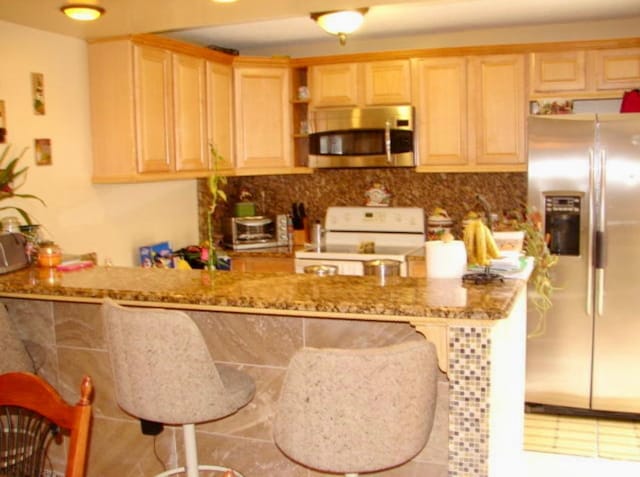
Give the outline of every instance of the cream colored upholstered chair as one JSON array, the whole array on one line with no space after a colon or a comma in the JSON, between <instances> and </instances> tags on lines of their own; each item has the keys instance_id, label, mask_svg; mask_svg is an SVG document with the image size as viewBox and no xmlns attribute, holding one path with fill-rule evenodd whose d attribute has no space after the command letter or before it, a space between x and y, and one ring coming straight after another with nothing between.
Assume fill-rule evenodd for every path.
<instances>
[{"instance_id":1,"label":"cream colored upholstered chair","mask_svg":"<svg viewBox=\"0 0 640 477\"><path fill-rule=\"evenodd\" d=\"M437 358L433 344L425 340L417 340L381 348L359 349L326 349L304 348L296 353L289 364L276 411L274 426L274 439L279 448L293 460L312 469L355 476L362 472L373 472L397 466L410 460L425 446L432 428L435 410L437 386Z\"/></svg>"},{"instance_id":2,"label":"cream colored upholstered chair","mask_svg":"<svg viewBox=\"0 0 640 477\"><path fill-rule=\"evenodd\" d=\"M0 374L12 372L35 372L33 361L28 353L26 348L12 322L8 314L4 304L0 304Z\"/></svg>"},{"instance_id":3,"label":"cream colored upholstered chair","mask_svg":"<svg viewBox=\"0 0 640 477\"><path fill-rule=\"evenodd\" d=\"M195 423L215 420L232 414L251 400L255 392L255 384L249 376L229 366L214 363L200 330L187 314L180 311L150 308L124 307L107 298L102 307L106 339L109 350L117 401L120 407L128 413L141 419L158 423L182 425L185 444L185 467L169 470L157 475L164 476L185 473L189 477L197 477L200 470L229 471L226 467L198 464L196 445ZM233 471L235 476L243 476L239 472Z\"/></svg>"}]
</instances>

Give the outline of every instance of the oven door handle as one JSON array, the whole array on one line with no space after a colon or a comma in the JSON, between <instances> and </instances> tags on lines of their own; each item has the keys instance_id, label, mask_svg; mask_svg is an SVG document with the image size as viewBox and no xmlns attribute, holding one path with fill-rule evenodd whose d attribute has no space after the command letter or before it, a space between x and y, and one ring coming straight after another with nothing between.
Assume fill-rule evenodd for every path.
<instances>
[{"instance_id":1,"label":"oven door handle","mask_svg":"<svg viewBox=\"0 0 640 477\"><path fill-rule=\"evenodd\" d=\"M385 124L385 151L387 159L387 161L390 165L392 163L391 150L391 123L388 119Z\"/></svg>"}]
</instances>

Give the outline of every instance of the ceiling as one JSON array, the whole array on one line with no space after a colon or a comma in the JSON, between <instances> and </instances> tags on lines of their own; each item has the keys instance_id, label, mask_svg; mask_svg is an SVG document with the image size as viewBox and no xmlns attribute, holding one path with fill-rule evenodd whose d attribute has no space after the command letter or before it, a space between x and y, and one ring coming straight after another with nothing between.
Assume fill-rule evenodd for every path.
<instances>
[{"instance_id":1,"label":"ceiling","mask_svg":"<svg viewBox=\"0 0 640 477\"><path fill-rule=\"evenodd\" d=\"M389 37L499 27L627 18L640 15L640 0L426 0L407 3L406 0L304 0L242 0L229 4L215 3L210 0L85 0L85 3L99 3L108 12L96 22L84 23L68 19L58 11L66 0L0 0L0 19L38 29L80 38L89 39L136 33L158 33L204 46L212 44L239 50L273 47L273 54L278 54L278 45L313 42L338 42L335 38L323 32L309 17L309 13L351 7L370 7L362 28L351 36L360 40Z\"/></svg>"}]
</instances>

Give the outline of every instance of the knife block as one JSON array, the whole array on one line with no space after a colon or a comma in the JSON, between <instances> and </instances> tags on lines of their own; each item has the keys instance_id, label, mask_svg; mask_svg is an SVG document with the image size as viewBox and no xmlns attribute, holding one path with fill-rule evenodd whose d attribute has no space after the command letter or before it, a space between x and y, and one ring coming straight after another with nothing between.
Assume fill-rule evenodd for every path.
<instances>
[{"instance_id":1,"label":"knife block","mask_svg":"<svg viewBox=\"0 0 640 477\"><path fill-rule=\"evenodd\" d=\"M306 243L310 243L310 232L309 221L307 217L303 217L303 229L294 229L293 233L293 237L294 245L300 245L304 246Z\"/></svg>"}]
</instances>

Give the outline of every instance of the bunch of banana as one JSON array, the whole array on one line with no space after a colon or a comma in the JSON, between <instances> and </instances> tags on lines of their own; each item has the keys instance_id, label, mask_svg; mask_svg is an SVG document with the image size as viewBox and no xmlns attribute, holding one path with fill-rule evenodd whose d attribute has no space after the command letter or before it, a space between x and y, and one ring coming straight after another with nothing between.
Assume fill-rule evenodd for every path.
<instances>
[{"instance_id":1,"label":"bunch of banana","mask_svg":"<svg viewBox=\"0 0 640 477\"><path fill-rule=\"evenodd\" d=\"M463 239L467 255L467 261L469 265L489 266L491 258L498 258L500 255L499 250L491 232L481 219L477 218L469 221L465 227L463 233Z\"/></svg>"}]
</instances>

